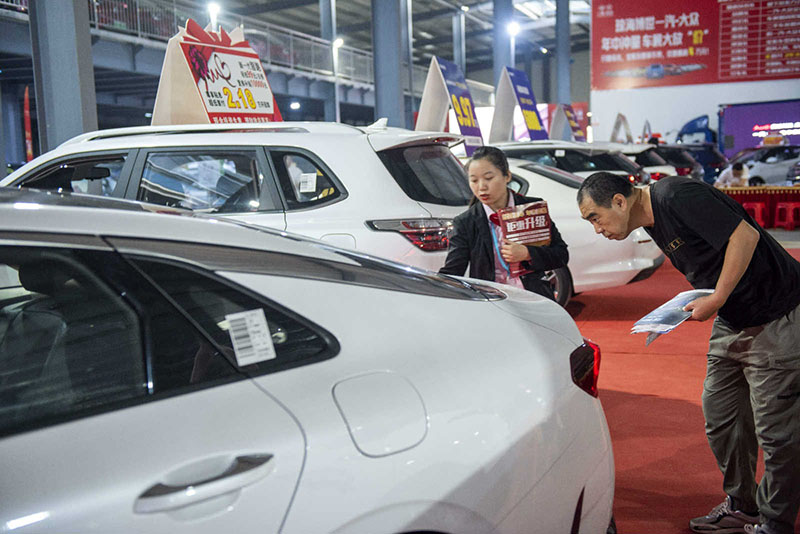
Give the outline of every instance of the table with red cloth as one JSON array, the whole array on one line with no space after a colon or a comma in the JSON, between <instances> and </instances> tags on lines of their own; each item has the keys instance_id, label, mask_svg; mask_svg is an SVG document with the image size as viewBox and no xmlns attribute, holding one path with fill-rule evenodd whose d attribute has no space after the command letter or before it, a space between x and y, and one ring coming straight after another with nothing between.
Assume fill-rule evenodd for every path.
<instances>
[{"instance_id":1,"label":"table with red cloth","mask_svg":"<svg viewBox=\"0 0 800 534\"><path fill-rule=\"evenodd\" d=\"M748 202L763 202L765 205L765 227L770 228L774 226L776 207L777 203L782 202L800 202L800 187L780 186L755 186L751 187L727 187L720 189L741 204Z\"/></svg>"}]
</instances>

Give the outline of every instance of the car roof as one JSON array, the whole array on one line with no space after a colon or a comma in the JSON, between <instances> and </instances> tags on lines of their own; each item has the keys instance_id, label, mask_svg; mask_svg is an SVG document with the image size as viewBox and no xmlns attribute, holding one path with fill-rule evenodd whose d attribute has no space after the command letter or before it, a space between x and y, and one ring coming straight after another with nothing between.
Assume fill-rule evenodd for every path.
<instances>
[{"instance_id":1,"label":"car roof","mask_svg":"<svg viewBox=\"0 0 800 534\"><path fill-rule=\"evenodd\" d=\"M314 240L271 229L218 218L194 216L185 211L133 202L79 194L0 187L0 232L25 232L138 238L150 240L173 241L270 251L311 257L331 259L338 262L355 263L316 244Z\"/></svg>"},{"instance_id":2,"label":"car roof","mask_svg":"<svg viewBox=\"0 0 800 534\"><path fill-rule=\"evenodd\" d=\"M511 141L494 145L501 149L514 148L587 148L588 143L581 143L573 141L557 140L546 140L522 141Z\"/></svg>"},{"instance_id":3,"label":"car roof","mask_svg":"<svg viewBox=\"0 0 800 534\"><path fill-rule=\"evenodd\" d=\"M381 120L369 126L357 127L339 123L323 122L283 122L248 124L195 124L129 127L94 131L81 134L66 141L53 150L41 155L2 179L0 183L9 183L44 162L67 155L107 150L128 150L138 148L235 145L240 146L258 146L262 145L293 146L310 149L314 146L332 146L331 140L336 140L336 148L365 139L376 152L397 147L425 144L441 144L450 146L464 141L462 135L449 133L416 131L386 126L385 121Z\"/></svg>"}]
</instances>

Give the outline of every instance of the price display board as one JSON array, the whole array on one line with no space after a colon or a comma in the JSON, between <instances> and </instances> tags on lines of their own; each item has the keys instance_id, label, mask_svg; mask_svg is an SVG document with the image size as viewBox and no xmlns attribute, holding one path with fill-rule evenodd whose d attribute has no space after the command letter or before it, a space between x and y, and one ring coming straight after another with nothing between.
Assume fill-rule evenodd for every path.
<instances>
[{"instance_id":1,"label":"price display board","mask_svg":"<svg viewBox=\"0 0 800 534\"><path fill-rule=\"evenodd\" d=\"M800 0L673 0L669 2L642 2L638 0L599 0L592 3L592 89L596 90L796 78L800 77Z\"/></svg>"},{"instance_id":2,"label":"price display board","mask_svg":"<svg viewBox=\"0 0 800 534\"><path fill-rule=\"evenodd\" d=\"M475 149L483 145L481 133L474 110L474 104L463 74L460 69L455 63L436 57L437 62L446 86L453 109L455 113L461 134L465 136L465 142L467 155L471 155Z\"/></svg>"}]
</instances>

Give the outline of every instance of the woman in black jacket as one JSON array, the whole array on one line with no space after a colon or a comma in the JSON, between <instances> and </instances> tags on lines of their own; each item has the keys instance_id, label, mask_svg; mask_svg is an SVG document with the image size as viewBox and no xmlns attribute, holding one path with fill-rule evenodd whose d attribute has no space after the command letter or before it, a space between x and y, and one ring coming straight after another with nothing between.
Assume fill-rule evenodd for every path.
<instances>
[{"instance_id":1,"label":"woman in black jacket","mask_svg":"<svg viewBox=\"0 0 800 534\"><path fill-rule=\"evenodd\" d=\"M523 197L506 188L511 179L508 163L504 153L495 147L484 146L476 150L466 167L470 187L474 196L469 208L454 219L454 230L445 264L439 273L463 276L469 263L469 277L504 283L529 290L554 300L554 293L549 283L543 279L544 272L566 266L569 257L567 247L554 223L551 220L551 243L546 246L524 246L501 238L498 226L489 220L489 215L502 208L543 200L535 197ZM521 261L522 267L534 271L519 277L510 277L508 264Z\"/></svg>"}]
</instances>

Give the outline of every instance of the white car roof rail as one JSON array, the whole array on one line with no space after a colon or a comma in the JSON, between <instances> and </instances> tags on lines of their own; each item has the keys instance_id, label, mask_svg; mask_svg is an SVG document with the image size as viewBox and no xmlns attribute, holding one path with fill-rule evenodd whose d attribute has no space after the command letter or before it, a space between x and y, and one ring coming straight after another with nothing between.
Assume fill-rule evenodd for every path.
<instances>
[{"instance_id":1,"label":"white car roof rail","mask_svg":"<svg viewBox=\"0 0 800 534\"><path fill-rule=\"evenodd\" d=\"M360 130L349 125L337 123L313 122L272 122L266 123L205 124L193 124L131 127L92 131L74 137L64 142L60 146L70 145L88 141L138 135L159 134L187 134L196 133L237 132L288 133L305 133L316 132L335 133L344 130L352 132Z\"/></svg>"}]
</instances>

